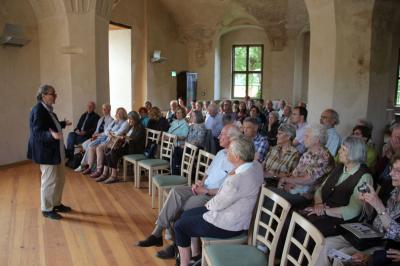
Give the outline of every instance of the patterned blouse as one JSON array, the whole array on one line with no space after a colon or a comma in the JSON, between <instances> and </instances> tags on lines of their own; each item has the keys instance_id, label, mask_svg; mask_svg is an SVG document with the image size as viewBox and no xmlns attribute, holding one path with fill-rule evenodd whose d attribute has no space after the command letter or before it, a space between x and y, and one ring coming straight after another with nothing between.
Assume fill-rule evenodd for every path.
<instances>
[{"instance_id":1,"label":"patterned blouse","mask_svg":"<svg viewBox=\"0 0 400 266\"><path fill-rule=\"evenodd\" d=\"M189 128L189 132L187 138L187 142L188 142L200 148L203 148L205 144L205 142L206 134L207 130L204 124L205 123L200 123L202 124L191 124Z\"/></svg>"},{"instance_id":2,"label":"patterned blouse","mask_svg":"<svg viewBox=\"0 0 400 266\"><path fill-rule=\"evenodd\" d=\"M289 192L292 194L313 194L317 185L322 181L318 179L331 172L334 166L334 161L328 150L324 147L320 146L317 150L309 150L302 155L300 159L299 163L292 173L295 177L308 175L313 182L311 185L296 185L296 187Z\"/></svg>"},{"instance_id":3,"label":"patterned blouse","mask_svg":"<svg viewBox=\"0 0 400 266\"><path fill-rule=\"evenodd\" d=\"M386 211L389 215L391 219L391 220L387 229L385 230L379 215L374 219L373 223L373 227L382 233L384 233L384 238L389 239L396 241L400 241L400 224L395 220L399 218L400 218L400 199L399 201L400 190L397 186L391 193L391 197L388 199L385 212Z\"/></svg>"},{"instance_id":4,"label":"patterned blouse","mask_svg":"<svg viewBox=\"0 0 400 266\"><path fill-rule=\"evenodd\" d=\"M300 159L300 155L295 147L291 146L283 155L281 152L283 147L279 145L278 146L272 147L268 153L264 162L264 170L276 173L278 175L282 173L285 174L291 174L297 165Z\"/></svg>"}]
</instances>

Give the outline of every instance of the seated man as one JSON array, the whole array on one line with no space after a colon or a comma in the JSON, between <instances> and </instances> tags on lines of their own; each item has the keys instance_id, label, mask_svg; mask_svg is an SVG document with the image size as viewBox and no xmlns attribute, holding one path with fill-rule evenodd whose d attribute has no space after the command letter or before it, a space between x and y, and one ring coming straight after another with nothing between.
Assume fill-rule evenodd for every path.
<instances>
[{"instance_id":1,"label":"seated man","mask_svg":"<svg viewBox=\"0 0 400 266\"><path fill-rule=\"evenodd\" d=\"M102 111L103 115L98 121L96 129L94 133L91 138L82 143L82 147L84 151L88 150L90 144L106 130L110 125L113 121L114 120L111 116L110 114L111 110L111 105L107 103L104 103L102 107ZM88 154L85 152L85 153L82 159L79 167L74 170L78 172L85 170L88 165L88 161L87 160Z\"/></svg>"},{"instance_id":2,"label":"seated man","mask_svg":"<svg viewBox=\"0 0 400 266\"><path fill-rule=\"evenodd\" d=\"M320 122L321 124L326 126L327 128L328 139L327 140L326 147L330 152L333 157L335 157L340 146L342 141L341 137L335 128L335 126L339 124L339 115L335 110L331 109L327 109L321 113Z\"/></svg>"},{"instance_id":3,"label":"seated man","mask_svg":"<svg viewBox=\"0 0 400 266\"><path fill-rule=\"evenodd\" d=\"M179 220L175 223L174 227L176 235L176 242L179 249L180 259L180 265L184 266L189 265L191 255L190 250L191 238L196 237L230 238L236 236L249 229L253 212L262 183L263 177L261 165L256 161L254 161L255 149L251 141L242 137L232 139L228 152L228 160L234 166L234 170L228 175L216 196L208 201L205 205L184 212Z\"/></svg>"},{"instance_id":4,"label":"seated man","mask_svg":"<svg viewBox=\"0 0 400 266\"><path fill-rule=\"evenodd\" d=\"M81 116L77 125L73 132L68 133L66 155L69 159L73 158L74 152L74 145L83 143L83 142L91 137L95 131L97 123L100 118L98 114L94 112L95 108L95 103L91 101L87 103L87 111Z\"/></svg>"},{"instance_id":5,"label":"seated man","mask_svg":"<svg viewBox=\"0 0 400 266\"><path fill-rule=\"evenodd\" d=\"M256 118L248 117L244 119L243 124L243 128L244 136L248 139L252 141L255 146L256 153L255 155L255 159L259 161L261 163L264 161L266 153L268 152L269 146L268 140L264 137L262 136L258 133L259 125L259 124Z\"/></svg>"},{"instance_id":6,"label":"seated man","mask_svg":"<svg viewBox=\"0 0 400 266\"><path fill-rule=\"evenodd\" d=\"M294 124L296 128L296 137L294 141L293 140L293 144L299 152L300 154L304 153L306 149L304 143L304 133L307 126L307 118L308 112L306 108L302 107L294 107L292 111L290 120L292 124Z\"/></svg>"},{"instance_id":7,"label":"seated man","mask_svg":"<svg viewBox=\"0 0 400 266\"><path fill-rule=\"evenodd\" d=\"M162 232L164 228L171 228L171 222L174 222L180 214L183 211L202 206L217 193L228 173L233 169L233 165L227 160L227 149L232 139L241 135L240 129L233 125L228 125L223 128L219 137L220 144L224 149L218 152L211 164L206 172L207 175L204 180L198 182L191 187L186 186L176 187L171 190L161 210L156 222L156 226L150 236L143 240L138 242L138 246L144 247L155 246L162 246L163 242L162 237ZM172 244L163 251L157 253L157 256L164 258L169 258L174 256L175 247Z\"/></svg>"},{"instance_id":8,"label":"seated man","mask_svg":"<svg viewBox=\"0 0 400 266\"><path fill-rule=\"evenodd\" d=\"M304 143L307 150L301 157L299 163L293 172L291 176L281 177L279 181L279 186L283 189L275 189L273 190L289 201L294 209L298 209L303 208L311 204L316 185L317 185L321 182L321 178L330 173L334 166L334 161L328 150L325 147L327 136L326 126L316 124L307 128L304 135Z\"/></svg>"}]
</instances>

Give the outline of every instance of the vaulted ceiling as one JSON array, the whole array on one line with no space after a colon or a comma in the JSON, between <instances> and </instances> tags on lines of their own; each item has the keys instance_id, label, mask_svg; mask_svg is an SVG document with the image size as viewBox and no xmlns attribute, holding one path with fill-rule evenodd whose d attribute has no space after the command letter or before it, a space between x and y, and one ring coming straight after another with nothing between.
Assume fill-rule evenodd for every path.
<instances>
[{"instance_id":1,"label":"vaulted ceiling","mask_svg":"<svg viewBox=\"0 0 400 266\"><path fill-rule=\"evenodd\" d=\"M173 15L180 29L181 38L185 40L192 39L211 39L225 30L231 27L248 25L260 27L264 29L272 45L273 49L280 50L286 45L287 39L298 34L308 23L308 16L305 4L303 0L184 0L160 0Z\"/></svg>"}]
</instances>

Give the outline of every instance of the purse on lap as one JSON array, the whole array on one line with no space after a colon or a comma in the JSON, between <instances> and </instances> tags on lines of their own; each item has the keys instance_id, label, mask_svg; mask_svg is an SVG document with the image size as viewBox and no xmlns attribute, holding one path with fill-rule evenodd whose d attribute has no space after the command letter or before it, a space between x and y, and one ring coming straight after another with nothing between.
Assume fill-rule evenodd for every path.
<instances>
[{"instance_id":1,"label":"purse on lap","mask_svg":"<svg viewBox=\"0 0 400 266\"><path fill-rule=\"evenodd\" d=\"M383 234L374 229L371 225L363 223L344 223L346 224L341 224L339 228L343 237L354 246L357 250L364 250L372 247L379 246L383 245L384 241L383 240Z\"/></svg>"}]
</instances>

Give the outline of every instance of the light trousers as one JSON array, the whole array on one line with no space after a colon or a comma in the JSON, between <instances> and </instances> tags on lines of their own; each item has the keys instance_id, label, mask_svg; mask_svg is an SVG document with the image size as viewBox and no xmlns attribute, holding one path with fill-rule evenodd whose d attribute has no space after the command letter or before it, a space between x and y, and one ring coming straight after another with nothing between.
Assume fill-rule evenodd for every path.
<instances>
[{"instance_id":1,"label":"light trousers","mask_svg":"<svg viewBox=\"0 0 400 266\"><path fill-rule=\"evenodd\" d=\"M174 187L176 188L171 189L157 219L156 224L161 226L165 228L170 228L170 224L176 220L180 215L184 211L189 210L195 208L204 206L206 202L210 200L212 196L204 195L194 195L192 191L191 187L187 186Z\"/></svg>"},{"instance_id":2,"label":"light trousers","mask_svg":"<svg viewBox=\"0 0 400 266\"><path fill-rule=\"evenodd\" d=\"M54 207L61 204L62 196L65 180L65 167L63 163L58 165L40 165L41 175L41 211L52 211Z\"/></svg>"}]
</instances>

